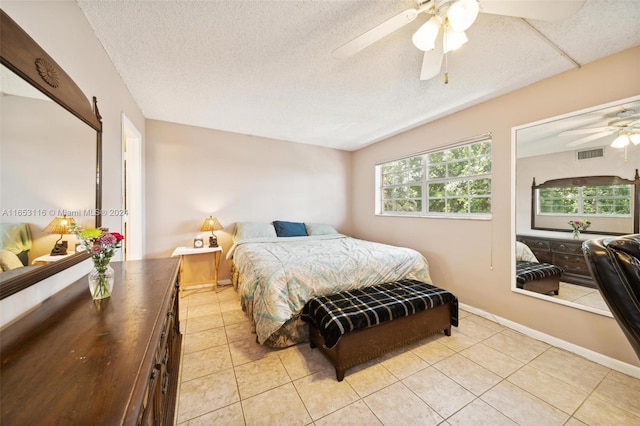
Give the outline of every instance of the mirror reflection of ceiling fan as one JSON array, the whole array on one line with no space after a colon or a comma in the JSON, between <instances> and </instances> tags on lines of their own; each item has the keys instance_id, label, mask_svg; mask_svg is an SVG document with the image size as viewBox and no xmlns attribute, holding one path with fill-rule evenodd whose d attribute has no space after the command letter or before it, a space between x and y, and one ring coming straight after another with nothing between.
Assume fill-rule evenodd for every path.
<instances>
[{"instance_id":1,"label":"mirror reflection of ceiling fan","mask_svg":"<svg viewBox=\"0 0 640 426\"><path fill-rule=\"evenodd\" d=\"M445 83L448 83L448 74L446 68L446 54L457 49L468 41L465 32L474 22L479 13L484 13L522 18L550 21L560 20L569 17L580 9L587 0L566 0L560 1L538 0L418 0L416 9L408 9L378 25L333 51L333 58L347 58L415 20L422 13L433 16L417 30L412 39L415 46L425 52L420 76L420 80L428 80L439 74L444 60L445 64Z\"/></svg>"},{"instance_id":2,"label":"mirror reflection of ceiling fan","mask_svg":"<svg viewBox=\"0 0 640 426\"><path fill-rule=\"evenodd\" d=\"M561 136L586 135L578 139L568 143L567 146L578 146L599 139L612 136L618 134L610 145L615 148L623 148L632 143L636 145L640 144L640 111L631 109L623 109L617 113L612 120L608 121L606 126L595 127L570 130L565 131L560 134Z\"/></svg>"}]
</instances>

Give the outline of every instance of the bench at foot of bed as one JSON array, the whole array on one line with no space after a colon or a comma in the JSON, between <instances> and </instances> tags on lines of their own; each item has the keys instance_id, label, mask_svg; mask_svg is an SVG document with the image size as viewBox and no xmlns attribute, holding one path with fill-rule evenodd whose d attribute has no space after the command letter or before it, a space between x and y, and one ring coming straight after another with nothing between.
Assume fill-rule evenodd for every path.
<instances>
[{"instance_id":1,"label":"bench at foot of bed","mask_svg":"<svg viewBox=\"0 0 640 426\"><path fill-rule=\"evenodd\" d=\"M336 294L312 299L305 306L302 317L309 325L310 343L312 348L317 348L328 358L335 368L337 380L342 381L347 369L406 345L440 332L450 337L452 325L458 326L458 309L457 298L450 292L428 284L413 280L399 280L401 281Z\"/></svg>"}]
</instances>

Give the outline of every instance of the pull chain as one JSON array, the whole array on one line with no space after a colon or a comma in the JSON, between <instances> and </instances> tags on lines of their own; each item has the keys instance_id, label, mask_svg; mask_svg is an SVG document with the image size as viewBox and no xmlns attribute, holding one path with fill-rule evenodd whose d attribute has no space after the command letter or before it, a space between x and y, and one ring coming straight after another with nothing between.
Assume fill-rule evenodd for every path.
<instances>
[{"instance_id":1,"label":"pull chain","mask_svg":"<svg viewBox=\"0 0 640 426\"><path fill-rule=\"evenodd\" d=\"M448 52L447 45L447 34L446 34L449 28L448 19L448 17L445 21L444 29L443 42L444 61L445 63L444 84L448 84L449 80L448 75L448 61L447 50Z\"/></svg>"},{"instance_id":2,"label":"pull chain","mask_svg":"<svg viewBox=\"0 0 640 426\"><path fill-rule=\"evenodd\" d=\"M448 84L449 80L448 73L448 60L447 53L444 53L445 68L444 79L444 84Z\"/></svg>"}]
</instances>

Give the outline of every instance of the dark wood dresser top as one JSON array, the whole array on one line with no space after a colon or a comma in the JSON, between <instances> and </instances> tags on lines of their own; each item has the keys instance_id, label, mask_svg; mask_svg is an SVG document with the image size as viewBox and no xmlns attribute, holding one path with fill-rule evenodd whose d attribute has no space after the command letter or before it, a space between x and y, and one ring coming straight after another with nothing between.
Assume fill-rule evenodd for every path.
<instances>
[{"instance_id":1,"label":"dark wood dresser top","mask_svg":"<svg viewBox=\"0 0 640 426\"><path fill-rule=\"evenodd\" d=\"M115 273L115 284L111 298L95 302L91 299L86 276L75 282L14 323L0 331L1 358L0 383L0 423L6 425L65 424L135 424L155 363L156 349L163 337L163 327L167 315L171 315L179 262L178 258L112 262Z\"/></svg>"}]
</instances>

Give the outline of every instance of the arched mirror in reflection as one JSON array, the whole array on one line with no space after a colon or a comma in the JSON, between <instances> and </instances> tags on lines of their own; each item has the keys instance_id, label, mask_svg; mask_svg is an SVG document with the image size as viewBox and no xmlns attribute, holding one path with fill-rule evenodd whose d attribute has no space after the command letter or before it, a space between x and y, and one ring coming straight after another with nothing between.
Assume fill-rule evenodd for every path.
<instances>
[{"instance_id":1,"label":"arched mirror in reflection","mask_svg":"<svg viewBox=\"0 0 640 426\"><path fill-rule=\"evenodd\" d=\"M100 226L101 195L99 173L101 158L101 122L95 106L85 96L70 78L18 25L2 11L1 16L2 43L0 49L0 181L0 298L5 298L87 258L87 253L75 253L75 237L65 234L67 228L56 226L56 218L67 216L83 227Z\"/></svg>"},{"instance_id":2,"label":"arched mirror in reflection","mask_svg":"<svg viewBox=\"0 0 640 426\"><path fill-rule=\"evenodd\" d=\"M512 136L515 154L515 224L512 289L517 292L606 315L611 315L590 276L581 248L582 241L614 234L630 234L638 231L638 181L636 170L640 164L640 96L638 96L513 128ZM560 271L545 268L544 264L558 267ZM580 229L574 234L577 225Z\"/></svg>"}]
</instances>

